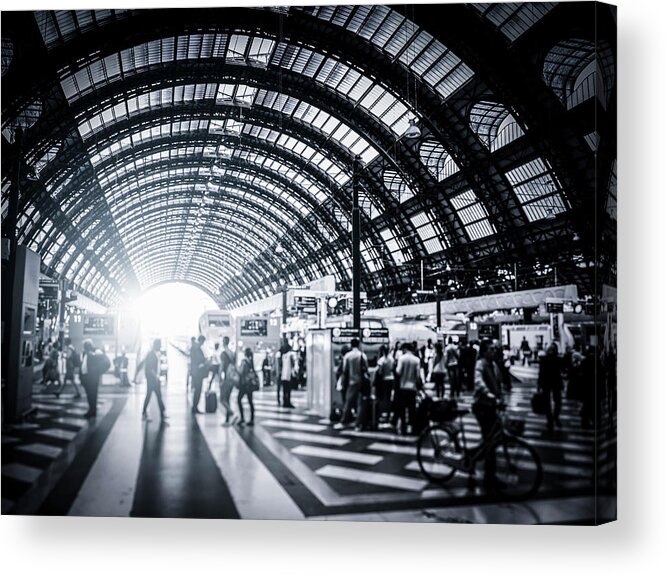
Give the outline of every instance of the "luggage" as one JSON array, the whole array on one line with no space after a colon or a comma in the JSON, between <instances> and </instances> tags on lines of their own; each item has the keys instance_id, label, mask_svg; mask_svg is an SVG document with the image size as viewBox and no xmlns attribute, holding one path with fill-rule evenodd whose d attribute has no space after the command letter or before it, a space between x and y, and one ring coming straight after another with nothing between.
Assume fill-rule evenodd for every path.
<instances>
[{"instance_id":1,"label":"luggage","mask_svg":"<svg viewBox=\"0 0 666 575\"><path fill-rule=\"evenodd\" d=\"M424 394L417 397L417 402L414 414L414 420L412 423L412 434L416 435L420 435L423 430L429 425L429 417L430 407L432 402L431 398Z\"/></svg>"},{"instance_id":2,"label":"luggage","mask_svg":"<svg viewBox=\"0 0 666 575\"><path fill-rule=\"evenodd\" d=\"M532 411L537 415L545 415L549 412L548 405L549 399L545 392L541 391L541 390L532 395L531 402Z\"/></svg>"},{"instance_id":3,"label":"luggage","mask_svg":"<svg viewBox=\"0 0 666 575\"><path fill-rule=\"evenodd\" d=\"M217 410L217 396L216 392L212 391L207 391L205 395L205 409L206 413L215 413Z\"/></svg>"}]
</instances>

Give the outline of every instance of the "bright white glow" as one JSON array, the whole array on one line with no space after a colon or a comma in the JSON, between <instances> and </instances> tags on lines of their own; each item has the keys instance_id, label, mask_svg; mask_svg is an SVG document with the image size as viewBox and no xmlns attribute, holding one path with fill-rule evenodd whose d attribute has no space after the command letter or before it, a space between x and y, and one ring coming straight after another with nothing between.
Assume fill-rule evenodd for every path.
<instances>
[{"instance_id":1,"label":"bright white glow","mask_svg":"<svg viewBox=\"0 0 666 575\"><path fill-rule=\"evenodd\" d=\"M213 299L201 290L188 284L176 283L171 283L158 286L148 290L130 302L130 312L140 318L143 339L162 337L172 338L180 336L185 336L189 337L198 335L198 321L204 311L218 309Z\"/></svg>"}]
</instances>

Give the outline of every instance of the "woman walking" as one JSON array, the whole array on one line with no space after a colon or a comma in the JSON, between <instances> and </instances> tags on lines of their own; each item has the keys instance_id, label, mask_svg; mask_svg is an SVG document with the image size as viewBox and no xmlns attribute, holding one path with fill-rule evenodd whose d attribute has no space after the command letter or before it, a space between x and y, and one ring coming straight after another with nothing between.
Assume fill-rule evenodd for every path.
<instances>
[{"instance_id":1,"label":"woman walking","mask_svg":"<svg viewBox=\"0 0 666 575\"><path fill-rule=\"evenodd\" d=\"M253 392L259 390L258 378L254 368L253 352L250 348L246 348L244 352L244 356L241 362L240 369L240 379L239 390L237 400L240 417L238 425L245 425L244 410L243 411L242 398L247 397L250 410L250 419L247 425L254 426L254 415Z\"/></svg>"},{"instance_id":2,"label":"woman walking","mask_svg":"<svg viewBox=\"0 0 666 575\"><path fill-rule=\"evenodd\" d=\"M441 342L437 342L435 345L435 349L433 357L430 360L428 368L428 378L434 385L435 393L438 398L443 398L445 394L445 381L447 370L444 359L443 346Z\"/></svg>"}]
</instances>

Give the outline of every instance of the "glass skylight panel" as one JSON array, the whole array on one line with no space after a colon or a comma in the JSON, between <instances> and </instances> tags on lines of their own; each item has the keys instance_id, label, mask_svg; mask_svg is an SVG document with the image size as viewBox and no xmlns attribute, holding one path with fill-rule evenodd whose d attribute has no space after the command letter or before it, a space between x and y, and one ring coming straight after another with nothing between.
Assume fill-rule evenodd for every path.
<instances>
[{"instance_id":1,"label":"glass skylight panel","mask_svg":"<svg viewBox=\"0 0 666 575\"><path fill-rule=\"evenodd\" d=\"M351 31L358 25L356 33L369 39L371 43L393 57L398 57L402 64L409 67L445 99L473 76L472 71L437 40L393 10L384 6L369 6L303 7L298 9L339 26L345 26ZM360 17L354 17L346 24L352 11ZM444 66L439 65L446 60Z\"/></svg>"},{"instance_id":2,"label":"glass skylight panel","mask_svg":"<svg viewBox=\"0 0 666 575\"><path fill-rule=\"evenodd\" d=\"M470 189L458 194L450 199L451 203L456 211L458 216L471 240L476 240L496 233L494 228L488 219L488 214L486 209L480 202L474 192Z\"/></svg>"},{"instance_id":3,"label":"glass skylight panel","mask_svg":"<svg viewBox=\"0 0 666 575\"><path fill-rule=\"evenodd\" d=\"M384 170L383 177L384 185L401 204L414 197L414 191L396 170Z\"/></svg>"},{"instance_id":4,"label":"glass skylight panel","mask_svg":"<svg viewBox=\"0 0 666 575\"><path fill-rule=\"evenodd\" d=\"M386 246L392 257L395 263L400 264L405 261L403 252L394 235L390 228L386 228L380 231L380 235L386 244Z\"/></svg>"},{"instance_id":5,"label":"glass skylight panel","mask_svg":"<svg viewBox=\"0 0 666 575\"><path fill-rule=\"evenodd\" d=\"M512 42L516 40L530 29L555 7L557 3L539 2L526 2L524 3L502 3L490 4L486 3L472 4L470 5L489 20Z\"/></svg>"},{"instance_id":6,"label":"glass skylight panel","mask_svg":"<svg viewBox=\"0 0 666 575\"><path fill-rule=\"evenodd\" d=\"M513 187L515 193L527 217L530 222L553 217L566 211L567 207L559 186L542 159L537 158L506 173L507 178Z\"/></svg>"},{"instance_id":7,"label":"glass skylight panel","mask_svg":"<svg viewBox=\"0 0 666 575\"><path fill-rule=\"evenodd\" d=\"M606 210L608 214L613 220L617 220L617 160L614 160L612 166L608 184L608 192L606 204Z\"/></svg>"},{"instance_id":8,"label":"glass skylight panel","mask_svg":"<svg viewBox=\"0 0 666 575\"><path fill-rule=\"evenodd\" d=\"M437 253L449 247L448 243L441 232L437 228L431 213L426 211L413 215L410 219L415 228L418 235L429 254Z\"/></svg>"},{"instance_id":9,"label":"glass skylight panel","mask_svg":"<svg viewBox=\"0 0 666 575\"><path fill-rule=\"evenodd\" d=\"M292 97L265 90L259 90L255 100L256 104L274 109L302 120L298 114L304 115L310 114L311 108L319 110L317 114L310 122L316 126L356 154L361 155L366 165L379 155L379 152L354 130L329 114L312 106L308 107L300 106L302 102Z\"/></svg>"},{"instance_id":10,"label":"glass skylight panel","mask_svg":"<svg viewBox=\"0 0 666 575\"><path fill-rule=\"evenodd\" d=\"M382 258L379 258L377 252L372 244L365 242L362 242L363 248L361 252L367 266L372 273L378 271L379 267L376 262Z\"/></svg>"}]
</instances>

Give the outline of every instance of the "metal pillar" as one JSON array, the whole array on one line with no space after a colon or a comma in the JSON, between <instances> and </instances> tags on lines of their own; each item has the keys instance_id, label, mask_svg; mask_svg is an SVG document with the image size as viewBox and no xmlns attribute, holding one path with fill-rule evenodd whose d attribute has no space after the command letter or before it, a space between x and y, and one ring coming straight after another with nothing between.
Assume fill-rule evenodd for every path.
<instances>
[{"instance_id":1,"label":"metal pillar","mask_svg":"<svg viewBox=\"0 0 666 575\"><path fill-rule=\"evenodd\" d=\"M288 288L287 284L282 286L282 338L283 344L286 344L288 341L286 332L288 315L287 312L287 294Z\"/></svg>"},{"instance_id":2,"label":"metal pillar","mask_svg":"<svg viewBox=\"0 0 666 575\"><path fill-rule=\"evenodd\" d=\"M353 172L353 195L352 218L352 286L353 308L353 327L360 330L361 318L361 303L360 299L361 285L361 264L360 241L360 218L359 195L359 173L362 161L360 156L354 157Z\"/></svg>"},{"instance_id":3,"label":"metal pillar","mask_svg":"<svg viewBox=\"0 0 666 575\"><path fill-rule=\"evenodd\" d=\"M436 324L437 328L440 328L442 323L441 306L441 302L439 290L436 287L435 291L436 303Z\"/></svg>"},{"instance_id":4,"label":"metal pillar","mask_svg":"<svg viewBox=\"0 0 666 575\"><path fill-rule=\"evenodd\" d=\"M61 351L64 349L65 327L66 299L67 282L64 278L60 280L59 293L58 326L58 340ZM116 334L117 336L117 329Z\"/></svg>"}]
</instances>

